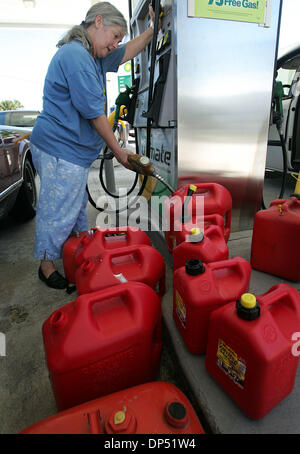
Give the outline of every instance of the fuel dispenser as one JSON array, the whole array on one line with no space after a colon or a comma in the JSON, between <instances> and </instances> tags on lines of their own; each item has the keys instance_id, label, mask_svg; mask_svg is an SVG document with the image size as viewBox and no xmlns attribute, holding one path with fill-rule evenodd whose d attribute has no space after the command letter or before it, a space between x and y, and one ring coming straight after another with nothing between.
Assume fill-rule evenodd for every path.
<instances>
[{"instance_id":1,"label":"fuel dispenser","mask_svg":"<svg viewBox=\"0 0 300 454\"><path fill-rule=\"evenodd\" d=\"M236 231L251 228L254 215L261 205L272 97L272 92L279 33L282 0L254 2L215 2L211 0L163 0L159 3L163 13L161 20L162 26L153 42L135 58L133 73L134 84L137 88L133 125L135 129L139 153L148 157L161 177L170 187L175 189L186 184L212 182L225 186L232 194L233 204L231 230ZM149 27L150 19L148 9L150 0L129 0L130 20L132 37L137 36ZM168 188L158 180L148 176L148 194L170 196Z\"/></svg>"}]
</instances>

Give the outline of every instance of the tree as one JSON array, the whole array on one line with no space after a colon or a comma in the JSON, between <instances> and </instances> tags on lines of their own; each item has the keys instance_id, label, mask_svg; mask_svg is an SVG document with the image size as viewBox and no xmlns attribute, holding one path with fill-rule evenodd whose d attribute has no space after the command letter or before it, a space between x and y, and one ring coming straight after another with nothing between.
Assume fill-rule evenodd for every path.
<instances>
[{"instance_id":1,"label":"tree","mask_svg":"<svg viewBox=\"0 0 300 454\"><path fill-rule=\"evenodd\" d=\"M0 111L7 110L12 110L25 107L19 102L21 101L15 100L4 100L0 102Z\"/></svg>"}]
</instances>

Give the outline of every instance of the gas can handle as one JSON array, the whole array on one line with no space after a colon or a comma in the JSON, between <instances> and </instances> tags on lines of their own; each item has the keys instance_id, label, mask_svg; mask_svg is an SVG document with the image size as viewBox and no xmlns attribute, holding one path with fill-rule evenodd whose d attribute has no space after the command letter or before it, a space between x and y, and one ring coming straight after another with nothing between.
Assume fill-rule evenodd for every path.
<instances>
[{"instance_id":1,"label":"gas can handle","mask_svg":"<svg viewBox=\"0 0 300 454\"><path fill-rule=\"evenodd\" d=\"M107 259L109 261L108 262L115 257L120 257L128 255L132 253L136 253L138 257L142 262L144 261L144 257L142 253L142 251L145 245L133 245L123 249L118 249L110 251L108 254L104 255L103 260Z\"/></svg>"},{"instance_id":2,"label":"gas can handle","mask_svg":"<svg viewBox=\"0 0 300 454\"><path fill-rule=\"evenodd\" d=\"M239 268L242 272L243 275L244 273L244 268L245 264L247 264L249 268L250 271L251 269L251 265L245 260L240 257L234 257L230 262L227 260L218 261L211 264L208 264L209 266L213 271L216 270L224 268L228 268L228 263L230 263L231 267L234 268ZM240 260L242 259L243 261Z\"/></svg>"},{"instance_id":3,"label":"gas can handle","mask_svg":"<svg viewBox=\"0 0 300 454\"><path fill-rule=\"evenodd\" d=\"M287 200L287 204L289 208L292 207L296 207L300 209L300 200L296 197L292 197Z\"/></svg>"},{"instance_id":4,"label":"gas can handle","mask_svg":"<svg viewBox=\"0 0 300 454\"><path fill-rule=\"evenodd\" d=\"M284 283L280 283L270 288L265 294L258 296L258 300L261 305L265 307L273 304L277 302L279 298L287 297L289 302L289 306L293 308L294 311L300 314L300 304L298 292L296 289Z\"/></svg>"},{"instance_id":5,"label":"gas can handle","mask_svg":"<svg viewBox=\"0 0 300 454\"><path fill-rule=\"evenodd\" d=\"M205 236L208 237L212 234L216 235L222 238L224 238L224 236L223 229L219 226L214 224L210 224L205 230Z\"/></svg>"},{"instance_id":6,"label":"gas can handle","mask_svg":"<svg viewBox=\"0 0 300 454\"><path fill-rule=\"evenodd\" d=\"M112 287L108 287L101 290L101 292L97 292L91 293L87 295L81 295L73 302L77 305L77 309L81 314L82 320L86 319L85 321L90 324L91 316L93 319L93 306L101 301L111 297L111 293L113 288L113 297L116 298L124 296L127 302L131 305L132 298L132 294L130 288L126 287L128 283L124 283L121 285L115 285ZM85 297L89 297L87 301ZM88 310L85 309L88 308Z\"/></svg>"},{"instance_id":7,"label":"gas can handle","mask_svg":"<svg viewBox=\"0 0 300 454\"><path fill-rule=\"evenodd\" d=\"M288 199L275 199L277 200L273 200L270 204L270 207L276 206L281 204L281 205L287 202Z\"/></svg>"}]
</instances>

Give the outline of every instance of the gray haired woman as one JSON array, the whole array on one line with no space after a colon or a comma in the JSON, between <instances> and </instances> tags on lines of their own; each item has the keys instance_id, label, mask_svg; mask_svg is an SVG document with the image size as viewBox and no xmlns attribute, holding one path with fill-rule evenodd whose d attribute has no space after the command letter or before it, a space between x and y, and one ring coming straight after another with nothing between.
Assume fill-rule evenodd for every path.
<instances>
[{"instance_id":1,"label":"gray haired woman","mask_svg":"<svg viewBox=\"0 0 300 454\"><path fill-rule=\"evenodd\" d=\"M89 9L83 22L79 25L73 27L58 43L58 50L50 62L45 80L43 98L43 109L31 134L31 148L34 164L41 180L40 194L37 210L34 251L34 257L41 261L38 273L39 278L50 287L60 289L67 287L67 281L56 269L54 261L62 257L62 247L72 230L80 232L88 229L86 207L88 199L86 189L87 178L90 166L98 156L104 142L106 143L117 159L123 166L132 169L126 158L131 151L120 148L106 117L106 103L105 82L106 72L117 72L119 66L135 57L152 40L153 30L151 26L136 38L123 45L119 45L127 32L127 24L122 14L108 2L98 2ZM149 5L149 11L152 21L154 17L153 9Z\"/></svg>"}]
</instances>

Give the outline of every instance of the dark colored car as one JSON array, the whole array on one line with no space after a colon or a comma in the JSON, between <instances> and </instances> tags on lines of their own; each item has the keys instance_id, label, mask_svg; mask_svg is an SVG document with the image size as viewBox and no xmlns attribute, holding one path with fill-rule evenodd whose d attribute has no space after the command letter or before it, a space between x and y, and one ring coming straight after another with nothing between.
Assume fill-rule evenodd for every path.
<instances>
[{"instance_id":1,"label":"dark colored car","mask_svg":"<svg viewBox=\"0 0 300 454\"><path fill-rule=\"evenodd\" d=\"M15 218L21 221L25 221L33 218L36 214L37 192L35 178L36 173L33 165L29 139L32 128L18 128L0 125L0 218L4 217L9 213Z\"/></svg>"},{"instance_id":2,"label":"dark colored car","mask_svg":"<svg viewBox=\"0 0 300 454\"><path fill-rule=\"evenodd\" d=\"M35 124L37 118L41 111L31 110L24 110L20 109L18 110L10 110L0 111L0 125L11 126L21 128L26 127L30 127L32 128Z\"/></svg>"}]
</instances>

